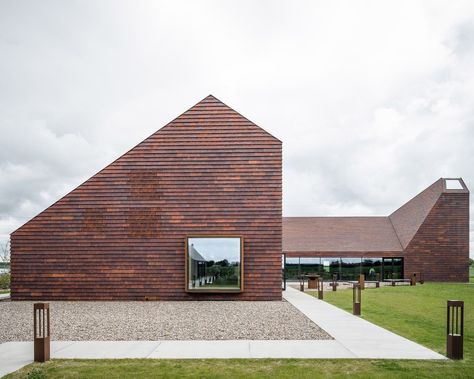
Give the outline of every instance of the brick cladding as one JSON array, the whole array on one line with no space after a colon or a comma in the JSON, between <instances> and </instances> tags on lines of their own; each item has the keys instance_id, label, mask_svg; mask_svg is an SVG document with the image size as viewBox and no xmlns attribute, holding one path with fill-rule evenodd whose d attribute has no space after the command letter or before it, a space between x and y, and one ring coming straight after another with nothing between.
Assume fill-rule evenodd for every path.
<instances>
[{"instance_id":1,"label":"brick cladding","mask_svg":"<svg viewBox=\"0 0 474 379\"><path fill-rule=\"evenodd\" d=\"M282 198L282 147L281 142L212 96L209 96L134 148L14 232L11 237L12 257L12 300L143 300L147 298L165 300L222 299L239 300L281 300ZM244 292L236 294L190 294L185 292L185 238L187 234L240 235L244 237Z\"/></svg>"},{"instance_id":2,"label":"brick cladding","mask_svg":"<svg viewBox=\"0 0 474 379\"><path fill-rule=\"evenodd\" d=\"M409 276L413 272L424 272L425 280L432 281L444 281L465 282L469 280L468 268L469 264L469 192L443 192L418 230L414 237L409 243L405 250L404 263L405 276Z\"/></svg>"}]
</instances>

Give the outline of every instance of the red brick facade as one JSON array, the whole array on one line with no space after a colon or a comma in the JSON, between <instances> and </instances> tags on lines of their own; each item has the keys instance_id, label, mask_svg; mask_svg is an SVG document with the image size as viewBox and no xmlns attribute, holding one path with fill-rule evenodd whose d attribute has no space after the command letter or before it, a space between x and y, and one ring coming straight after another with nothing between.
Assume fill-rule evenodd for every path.
<instances>
[{"instance_id":1,"label":"red brick facade","mask_svg":"<svg viewBox=\"0 0 474 379\"><path fill-rule=\"evenodd\" d=\"M468 267L469 263L469 192L449 192L443 192L416 233L414 237L409 243L405 251L404 269L406 277L413 272L424 272L425 280L432 281L444 281L465 282L469 281Z\"/></svg>"},{"instance_id":2,"label":"red brick facade","mask_svg":"<svg viewBox=\"0 0 474 379\"><path fill-rule=\"evenodd\" d=\"M134 300L155 299L169 300L200 299L281 300L282 182L282 149L281 142L213 97L209 96L134 148L13 233L11 237L12 259L12 279L11 296L13 300L58 300L79 299ZM190 235L241 235L244 239L244 292L237 294L190 294L185 292L185 236Z\"/></svg>"}]
</instances>

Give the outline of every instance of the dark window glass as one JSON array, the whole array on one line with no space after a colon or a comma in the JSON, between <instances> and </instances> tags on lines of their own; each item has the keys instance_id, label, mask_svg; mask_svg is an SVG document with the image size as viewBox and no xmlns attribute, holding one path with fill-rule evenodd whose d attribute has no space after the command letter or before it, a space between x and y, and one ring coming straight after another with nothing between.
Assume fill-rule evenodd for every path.
<instances>
[{"instance_id":1,"label":"dark window glass","mask_svg":"<svg viewBox=\"0 0 474 379\"><path fill-rule=\"evenodd\" d=\"M321 258L322 271L323 279L326 280L332 280L334 273L337 277L337 280L341 280L340 263L340 258Z\"/></svg>"},{"instance_id":2,"label":"dark window glass","mask_svg":"<svg viewBox=\"0 0 474 379\"><path fill-rule=\"evenodd\" d=\"M286 274L286 278L290 280L294 280L299 278L299 258L292 258L286 257L285 266Z\"/></svg>"},{"instance_id":3,"label":"dark window glass","mask_svg":"<svg viewBox=\"0 0 474 379\"><path fill-rule=\"evenodd\" d=\"M354 280L358 280L360 272L361 260L361 258L341 258L341 271L340 280L348 280L352 281Z\"/></svg>"},{"instance_id":4,"label":"dark window glass","mask_svg":"<svg viewBox=\"0 0 474 379\"><path fill-rule=\"evenodd\" d=\"M309 274L319 274L321 271L321 262L320 258L312 258L300 257L300 269L301 273L306 275Z\"/></svg>"},{"instance_id":5,"label":"dark window glass","mask_svg":"<svg viewBox=\"0 0 474 379\"><path fill-rule=\"evenodd\" d=\"M382 258L364 258L362 261L362 271L365 275L365 279L369 281L375 281L378 277L380 281L382 278Z\"/></svg>"},{"instance_id":6,"label":"dark window glass","mask_svg":"<svg viewBox=\"0 0 474 379\"><path fill-rule=\"evenodd\" d=\"M402 279L403 277L403 258L383 258L383 275L384 279Z\"/></svg>"}]
</instances>

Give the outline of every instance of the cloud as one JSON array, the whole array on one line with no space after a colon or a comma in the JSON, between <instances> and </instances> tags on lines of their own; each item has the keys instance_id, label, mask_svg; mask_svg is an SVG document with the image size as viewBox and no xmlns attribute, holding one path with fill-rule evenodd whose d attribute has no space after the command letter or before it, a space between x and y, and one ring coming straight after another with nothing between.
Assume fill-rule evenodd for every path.
<instances>
[{"instance_id":1,"label":"cloud","mask_svg":"<svg viewBox=\"0 0 474 379\"><path fill-rule=\"evenodd\" d=\"M373 1L355 2L213 1L186 2L144 1L59 2L9 1L0 4L0 238L8 233L202 98L211 93L284 141L284 215L372 215L387 214L442 176L462 176L470 187L474 182L474 109L471 102L474 94L474 7L471 2Z\"/></svg>"}]
</instances>

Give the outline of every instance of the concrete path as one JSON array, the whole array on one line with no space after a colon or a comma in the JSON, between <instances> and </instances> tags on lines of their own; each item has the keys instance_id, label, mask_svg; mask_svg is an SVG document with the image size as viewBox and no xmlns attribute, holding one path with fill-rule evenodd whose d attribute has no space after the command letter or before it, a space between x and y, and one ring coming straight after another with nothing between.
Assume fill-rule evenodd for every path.
<instances>
[{"instance_id":1,"label":"concrete path","mask_svg":"<svg viewBox=\"0 0 474 379\"><path fill-rule=\"evenodd\" d=\"M335 338L334 340L238 340L192 341L174 340L152 341L52 341L51 346L51 357L67 359L89 359L152 358L175 359L236 358L370 358L379 359L447 359L435 352L322 301L289 287L284 293L284 298L292 304L314 322ZM32 362L33 354L33 342L7 342L0 345L0 377L14 371Z\"/></svg>"},{"instance_id":2,"label":"concrete path","mask_svg":"<svg viewBox=\"0 0 474 379\"><path fill-rule=\"evenodd\" d=\"M359 317L355 316L328 303L317 299L311 296L289 287L283 293L283 297L329 334L356 358L393 359L445 359L447 358L435 352L416 343L369 322ZM364 312L362 303L362 313Z\"/></svg>"},{"instance_id":3,"label":"concrete path","mask_svg":"<svg viewBox=\"0 0 474 379\"><path fill-rule=\"evenodd\" d=\"M0 294L0 300L5 300L10 298L10 294L9 293L7 294Z\"/></svg>"}]
</instances>

